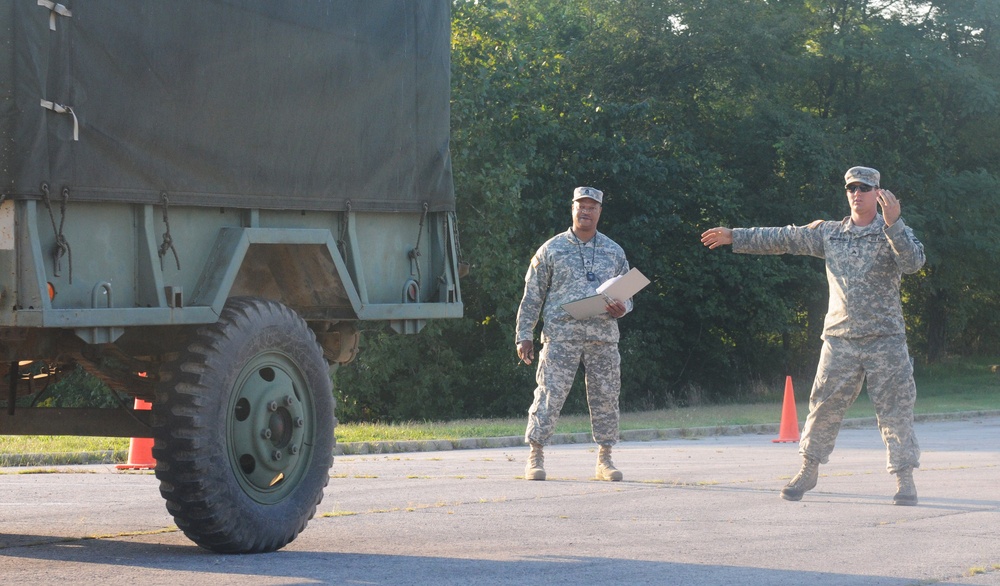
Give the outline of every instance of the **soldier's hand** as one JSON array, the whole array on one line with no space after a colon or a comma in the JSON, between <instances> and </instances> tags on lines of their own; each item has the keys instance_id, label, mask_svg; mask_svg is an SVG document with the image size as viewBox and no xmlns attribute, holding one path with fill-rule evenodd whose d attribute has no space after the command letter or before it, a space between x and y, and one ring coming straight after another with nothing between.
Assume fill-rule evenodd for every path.
<instances>
[{"instance_id":1,"label":"soldier's hand","mask_svg":"<svg viewBox=\"0 0 1000 586\"><path fill-rule=\"evenodd\" d=\"M533 342L530 340L522 340L517 343L517 352L519 359L525 363L530 365L534 358Z\"/></svg>"},{"instance_id":2,"label":"soldier's hand","mask_svg":"<svg viewBox=\"0 0 1000 586\"><path fill-rule=\"evenodd\" d=\"M706 246L713 249L719 246L732 244L732 230L724 227L717 227L705 231L701 236L701 242Z\"/></svg>"},{"instance_id":3,"label":"soldier's hand","mask_svg":"<svg viewBox=\"0 0 1000 586\"><path fill-rule=\"evenodd\" d=\"M623 317L627 311L627 307L622 301L616 300L611 300L612 302L606 303L606 310L610 316L617 319Z\"/></svg>"},{"instance_id":4,"label":"soldier's hand","mask_svg":"<svg viewBox=\"0 0 1000 586\"><path fill-rule=\"evenodd\" d=\"M887 226L893 225L900 216L901 212L900 200L890 191L885 189L877 189L877 200L881 208L884 221Z\"/></svg>"}]
</instances>

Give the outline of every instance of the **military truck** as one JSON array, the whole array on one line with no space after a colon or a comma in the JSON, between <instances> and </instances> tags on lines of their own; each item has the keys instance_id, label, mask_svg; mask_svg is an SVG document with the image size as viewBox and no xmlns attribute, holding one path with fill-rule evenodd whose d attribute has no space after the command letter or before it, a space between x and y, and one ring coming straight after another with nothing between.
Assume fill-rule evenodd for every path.
<instances>
[{"instance_id":1,"label":"military truck","mask_svg":"<svg viewBox=\"0 0 1000 586\"><path fill-rule=\"evenodd\" d=\"M162 2L0 0L0 379L6 383L0 402L0 435L38 434L152 438L160 491L179 528L198 545L217 552L272 552L293 540L314 514L330 475L335 445L331 366L348 362L357 354L359 320L382 320L401 333L417 333L428 319L461 317L459 248L449 147L450 18L449 0L173 0ZM55 409L23 404L47 382L79 367L98 377L121 399L122 409ZM135 399L152 402L151 410L134 409Z\"/></svg>"}]
</instances>

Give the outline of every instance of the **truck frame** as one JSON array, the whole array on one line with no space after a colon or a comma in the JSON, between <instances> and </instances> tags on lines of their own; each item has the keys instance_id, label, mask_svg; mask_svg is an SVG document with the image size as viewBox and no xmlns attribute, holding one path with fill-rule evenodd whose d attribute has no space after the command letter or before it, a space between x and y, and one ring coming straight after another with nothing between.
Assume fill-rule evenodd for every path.
<instances>
[{"instance_id":1,"label":"truck frame","mask_svg":"<svg viewBox=\"0 0 1000 586\"><path fill-rule=\"evenodd\" d=\"M429 319L462 317L460 256L449 150L450 16L448 0L310 0L175 0L163 2L0 0L0 222L0 378L7 386L0 399L0 434L151 437L161 493L179 528L198 545L216 552L242 553L275 551L292 541L314 515L328 481L336 442L331 368L351 361L358 352L358 321L384 320L400 333L417 333ZM55 409L23 404L43 383L79 366L99 378L117 394L151 402L153 409Z\"/></svg>"}]
</instances>

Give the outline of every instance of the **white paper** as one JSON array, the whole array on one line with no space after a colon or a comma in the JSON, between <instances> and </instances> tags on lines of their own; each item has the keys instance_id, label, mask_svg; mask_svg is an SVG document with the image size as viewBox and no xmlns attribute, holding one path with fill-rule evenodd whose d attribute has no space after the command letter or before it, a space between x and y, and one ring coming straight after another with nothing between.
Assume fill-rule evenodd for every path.
<instances>
[{"instance_id":1,"label":"white paper","mask_svg":"<svg viewBox=\"0 0 1000 586\"><path fill-rule=\"evenodd\" d=\"M650 281L637 268L633 268L624 275L610 279L602 284L598 289L596 295L562 305L563 309L576 319L584 319L605 313L607 304L613 301L624 301L630 298L636 293L648 285Z\"/></svg>"},{"instance_id":2,"label":"white paper","mask_svg":"<svg viewBox=\"0 0 1000 586\"><path fill-rule=\"evenodd\" d=\"M619 280L622 276L617 276L607 280L599 286L595 291L599 294L603 294L611 285Z\"/></svg>"}]
</instances>

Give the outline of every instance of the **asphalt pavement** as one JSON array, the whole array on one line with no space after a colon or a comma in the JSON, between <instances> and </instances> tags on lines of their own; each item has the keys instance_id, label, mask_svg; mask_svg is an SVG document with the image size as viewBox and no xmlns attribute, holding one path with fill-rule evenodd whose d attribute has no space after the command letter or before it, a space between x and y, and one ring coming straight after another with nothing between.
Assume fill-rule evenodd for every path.
<instances>
[{"instance_id":1,"label":"asphalt pavement","mask_svg":"<svg viewBox=\"0 0 1000 586\"><path fill-rule=\"evenodd\" d=\"M621 442L613 455L626 480L612 484L592 479L596 448L591 443L563 443L546 449L547 481L529 482L521 479L527 449L523 445L339 455L318 513L296 540L278 552L259 555L219 555L200 549L176 530L160 499L152 472L120 472L112 466L69 466L28 475L21 469L0 469L0 580L6 583L199 584L575 584L767 584L1000 585L1000 493L1000 415L974 414L948 420L923 420L916 427L924 456L915 477L920 501L916 507L892 506L895 479L885 472L885 452L876 427L863 422L842 431L830 463L821 467L819 485L799 502L781 501L778 492L801 463L795 443L773 443L774 432L745 430L735 435L688 434L684 437Z\"/></svg>"}]
</instances>

